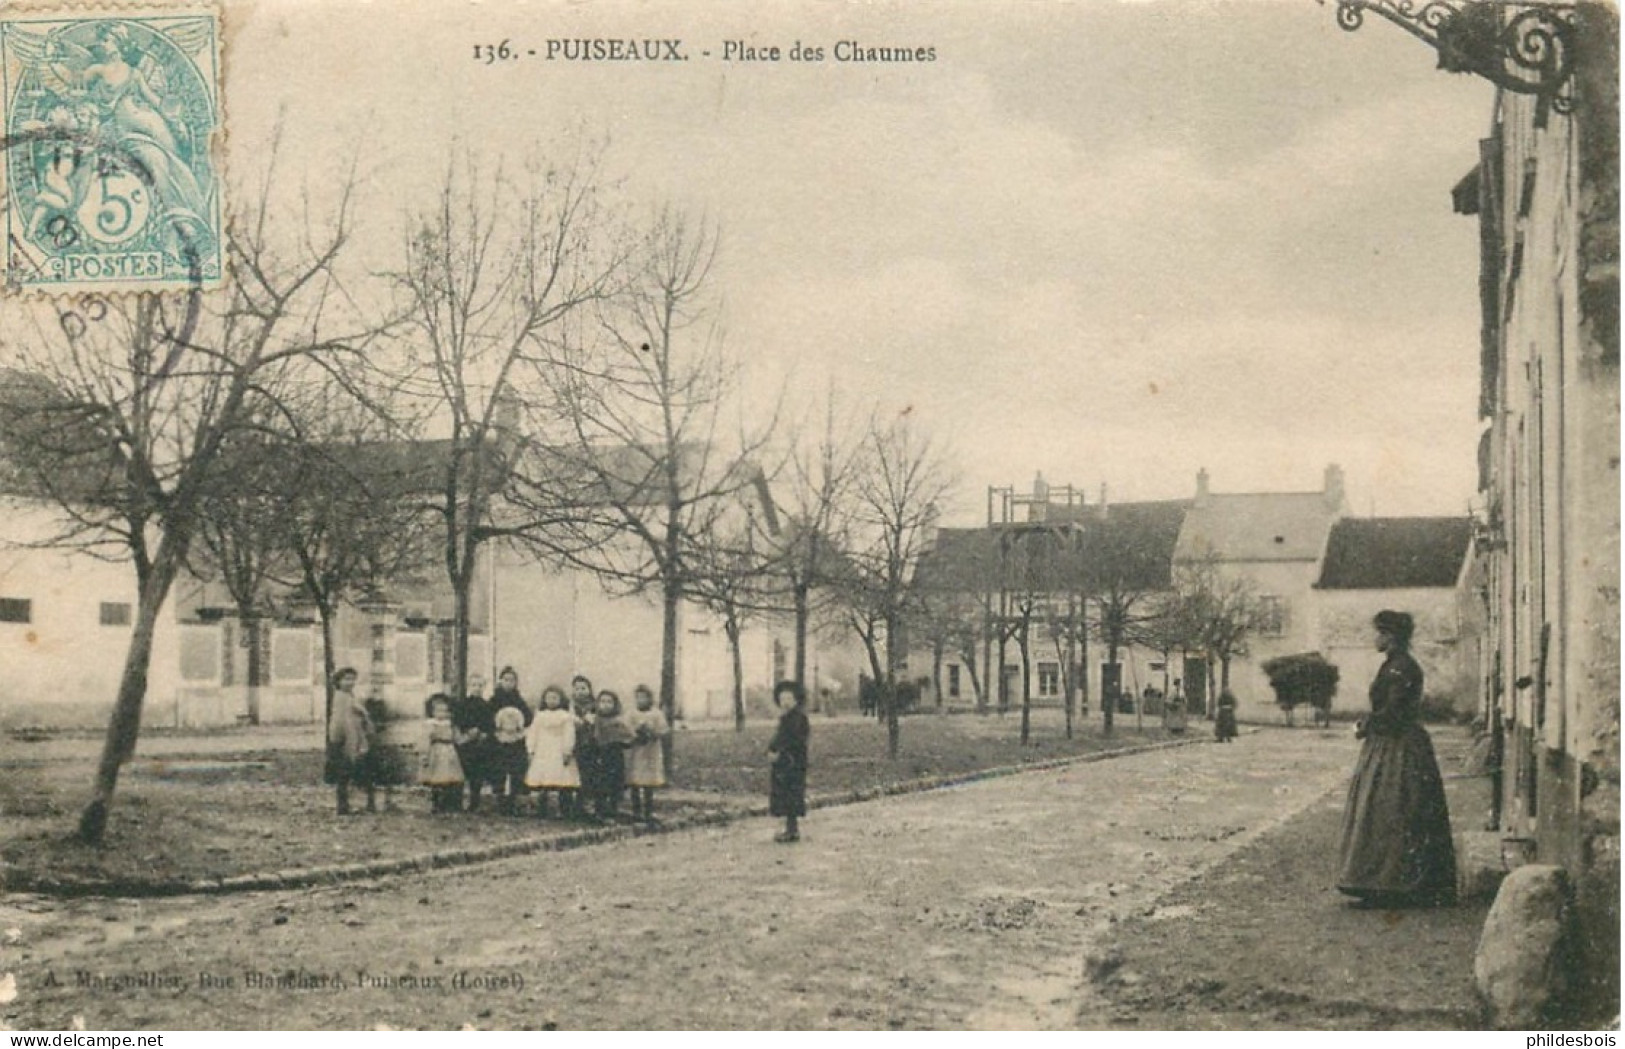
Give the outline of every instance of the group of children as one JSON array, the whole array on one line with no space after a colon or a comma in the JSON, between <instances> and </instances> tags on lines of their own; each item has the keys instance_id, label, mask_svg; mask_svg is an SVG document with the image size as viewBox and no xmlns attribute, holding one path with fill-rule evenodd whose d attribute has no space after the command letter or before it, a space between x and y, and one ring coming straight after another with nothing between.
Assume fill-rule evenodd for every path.
<instances>
[{"instance_id":1,"label":"group of children","mask_svg":"<svg viewBox=\"0 0 1625 1049\"><path fill-rule=\"evenodd\" d=\"M654 824L654 791L666 785L663 744L671 729L646 685L634 689L635 711L623 717L619 696L608 689L595 694L589 678L575 676L569 703L562 689L549 685L534 709L519 695L517 672L505 667L489 701L479 695L478 682L460 705L441 692L427 699L420 782L430 789L432 811L439 813L463 811L466 788L468 812L479 810L481 789L490 786L502 813L517 814L521 797L534 796L534 814L541 819L549 815L548 794L558 795L558 816L603 822L619 818L622 795L630 791L631 818ZM810 730L803 690L793 681L777 683L773 696L782 713L768 750L771 755L770 813L787 821L777 842L799 841L799 818L806 814L805 794ZM366 787L368 811L374 810L375 721L353 691L356 672L348 667L335 674L336 691L328 744L328 780L336 784L339 814L348 814L351 783Z\"/></svg>"},{"instance_id":2,"label":"group of children","mask_svg":"<svg viewBox=\"0 0 1625 1049\"><path fill-rule=\"evenodd\" d=\"M575 677L570 701L556 685L545 688L535 709L519 695L517 673L506 667L490 700L479 695L478 683L460 704L441 692L427 699L420 782L429 788L434 813L462 811L466 789L469 811L478 811L482 789L489 786L504 814L517 814L522 796L533 795L535 816L549 816L548 794L558 795L558 817L605 821L619 818L622 795L630 788L633 818L654 822L654 791L666 784L662 742L671 730L647 686L635 689L635 711L624 717L618 694L607 689L594 694L589 678ZM334 676L337 693L329 733L328 780L336 785L339 814L348 813L350 784L366 787L369 811L374 807L372 774L376 726L352 691L356 672L347 668Z\"/></svg>"},{"instance_id":3,"label":"group of children","mask_svg":"<svg viewBox=\"0 0 1625 1049\"><path fill-rule=\"evenodd\" d=\"M631 790L632 818L654 823L654 790L666 785L662 742L671 730L650 689L641 685L634 691L635 711L624 716L619 695L607 689L594 693L590 679L579 675L573 679L570 700L557 685L545 688L535 709L519 695L517 673L509 666L499 676L499 685L488 702L474 692L457 709L445 694L430 696L421 781L430 788L434 812L461 811L466 787L469 811L478 811L482 786L490 786L502 813L516 814L523 796L532 795L537 818L549 816L549 794L558 795L558 818L607 821L619 818L622 795Z\"/></svg>"}]
</instances>

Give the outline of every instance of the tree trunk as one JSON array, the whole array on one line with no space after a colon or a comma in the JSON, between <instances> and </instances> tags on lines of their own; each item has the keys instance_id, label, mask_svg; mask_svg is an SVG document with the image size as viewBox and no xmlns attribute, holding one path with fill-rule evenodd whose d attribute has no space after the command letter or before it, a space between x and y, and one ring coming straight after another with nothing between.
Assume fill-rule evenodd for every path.
<instances>
[{"instance_id":1,"label":"tree trunk","mask_svg":"<svg viewBox=\"0 0 1625 1049\"><path fill-rule=\"evenodd\" d=\"M1061 682L1063 697L1064 725L1064 737L1069 740L1073 738L1074 673L1071 658L1072 645L1069 638L1065 646L1060 645L1058 638L1056 645L1061 674Z\"/></svg>"},{"instance_id":2,"label":"tree trunk","mask_svg":"<svg viewBox=\"0 0 1625 1049\"><path fill-rule=\"evenodd\" d=\"M977 657L974 643L965 650L961 654L972 685L976 711L980 713L986 713L986 697L978 670Z\"/></svg>"},{"instance_id":3,"label":"tree trunk","mask_svg":"<svg viewBox=\"0 0 1625 1049\"><path fill-rule=\"evenodd\" d=\"M1210 721L1216 718L1217 711L1218 689L1214 687L1216 677L1213 657L1209 656L1204 662L1206 676L1207 710L1207 716Z\"/></svg>"},{"instance_id":4,"label":"tree trunk","mask_svg":"<svg viewBox=\"0 0 1625 1049\"><path fill-rule=\"evenodd\" d=\"M323 730L325 741L327 728L331 723L334 692L334 677L336 673L336 658L333 648L334 624L335 611L328 601L318 599L317 604L321 625L323 648L324 709Z\"/></svg>"},{"instance_id":5,"label":"tree trunk","mask_svg":"<svg viewBox=\"0 0 1625 1049\"><path fill-rule=\"evenodd\" d=\"M453 656L452 681L454 700L459 701L466 696L467 690L471 611L472 572L464 565L452 579L454 601L453 624Z\"/></svg>"},{"instance_id":6,"label":"tree trunk","mask_svg":"<svg viewBox=\"0 0 1625 1049\"><path fill-rule=\"evenodd\" d=\"M996 668L989 667L990 678L996 682L997 712L1002 717L1007 713L1009 700L1007 678L1004 669L1007 657L1007 650L1008 638L1001 626L997 647L998 663Z\"/></svg>"},{"instance_id":7,"label":"tree trunk","mask_svg":"<svg viewBox=\"0 0 1625 1049\"><path fill-rule=\"evenodd\" d=\"M806 687L806 671L809 621L810 617L809 598L809 588L799 581L793 585L794 615L794 679L805 691Z\"/></svg>"},{"instance_id":8,"label":"tree trunk","mask_svg":"<svg viewBox=\"0 0 1625 1049\"><path fill-rule=\"evenodd\" d=\"M243 623L244 635L248 643L247 678L247 708L246 713L249 724L260 725L261 688L264 672L263 646L266 639L264 635L266 626L264 619L256 614L245 618Z\"/></svg>"},{"instance_id":9,"label":"tree trunk","mask_svg":"<svg viewBox=\"0 0 1625 1049\"><path fill-rule=\"evenodd\" d=\"M1103 686L1102 693L1102 704L1104 715L1103 734L1110 736L1113 731L1115 709L1118 704L1121 691L1121 672L1119 668L1116 694L1108 693ZM1107 637L1108 655L1107 665L1117 665L1117 646L1115 637Z\"/></svg>"},{"instance_id":10,"label":"tree trunk","mask_svg":"<svg viewBox=\"0 0 1625 1049\"><path fill-rule=\"evenodd\" d=\"M1080 621L1077 635L1079 648L1080 684L1080 710L1082 715L1087 717L1089 709L1092 686L1089 663L1086 606L1079 610L1084 618Z\"/></svg>"},{"instance_id":11,"label":"tree trunk","mask_svg":"<svg viewBox=\"0 0 1625 1049\"><path fill-rule=\"evenodd\" d=\"M1024 624L1018 635L1018 646L1021 660L1022 680L1022 693L1020 735L1020 744L1024 746L1028 745L1030 738L1031 686L1031 671L1029 625Z\"/></svg>"},{"instance_id":12,"label":"tree trunk","mask_svg":"<svg viewBox=\"0 0 1625 1049\"><path fill-rule=\"evenodd\" d=\"M897 683L896 674L900 657L897 642L899 625L896 617L888 617L886 624L886 673L882 695L887 727L887 747L888 759L894 760L898 757L900 746L900 724L897 697Z\"/></svg>"},{"instance_id":13,"label":"tree trunk","mask_svg":"<svg viewBox=\"0 0 1625 1049\"><path fill-rule=\"evenodd\" d=\"M732 691L735 732L743 732L746 721L746 714L743 689L743 673L740 640L741 629L737 616L731 614L725 617L724 626L729 643L732 667Z\"/></svg>"},{"instance_id":14,"label":"tree trunk","mask_svg":"<svg viewBox=\"0 0 1625 1049\"><path fill-rule=\"evenodd\" d=\"M942 684L942 671L945 648L945 642L939 639L933 643L933 686L935 697L935 705L937 713L942 714L944 706Z\"/></svg>"},{"instance_id":15,"label":"tree trunk","mask_svg":"<svg viewBox=\"0 0 1625 1049\"><path fill-rule=\"evenodd\" d=\"M992 679L990 672L992 657L992 635L990 615L984 613L982 635L980 639L982 648L982 664L987 685L979 688L977 695L977 713L984 715L988 712L988 692L992 685Z\"/></svg>"},{"instance_id":16,"label":"tree trunk","mask_svg":"<svg viewBox=\"0 0 1625 1049\"><path fill-rule=\"evenodd\" d=\"M87 844L99 844L103 840L109 809L121 767L133 756L139 732L141 715L147 687L155 631L159 616L184 553L184 541L170 537L163 540L147 577L141 582L138 612L95 779L92 799L81 813L77 831L78 839Z\"/></svg>"},{"instance_id":17,"label":"tree trunk","mask_svg":"<svg viewBox=\"0 0 1625 1049\"><path fill-rule=\"evenodd\" d=\"M676 725L677 657L680 605L682 597L681 587L676 580L668 578L663 585L663 625L659 703L669 725ZM668 777L673 767L673 733L668 733L662 740L663 756Z\"/></svg>"}]
</instances>

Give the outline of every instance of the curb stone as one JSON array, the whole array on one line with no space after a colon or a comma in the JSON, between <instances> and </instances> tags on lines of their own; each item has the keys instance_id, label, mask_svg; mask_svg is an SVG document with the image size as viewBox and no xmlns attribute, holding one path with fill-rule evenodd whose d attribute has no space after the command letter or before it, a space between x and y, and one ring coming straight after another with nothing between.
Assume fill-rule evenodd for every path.
<instances>
[{"instance_id":1,"label":"curb stone","mask_svg":"<svg viewBox=\"0 0 1625 1049\"><path fill-rule=\"evenodd\" d=\"M105 881L70 880L49 875L31 875L0 868L0 892L26 892L66 898L93 897L138 898L228 894L291 889L387 877L400 874L469 866L535 853L562 852L595 845L729 824L768 815L768 806L759 804L746 807L703 811L650 826L605 827L553 835L535 835L521 839L409 857L187 880L122 878ZM949 775L931 776L807 799L809 812L961 786L989 780L1212 742L1201 734L1187 738Z\"/></svg>"}]
</instances>

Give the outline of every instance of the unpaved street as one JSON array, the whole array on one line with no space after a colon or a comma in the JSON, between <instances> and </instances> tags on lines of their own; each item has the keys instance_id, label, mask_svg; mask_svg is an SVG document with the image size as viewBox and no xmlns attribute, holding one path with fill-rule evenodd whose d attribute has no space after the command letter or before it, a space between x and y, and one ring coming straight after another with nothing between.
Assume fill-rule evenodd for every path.
<instances>
[{"instance_id":1,"label":"unpaved street","mask_svg":"<svg viewBox=\"0 0 1625 1049\"><path fill-rule=\"evenodd\" d=\"M815 813L797 846L772 844L774 825L762 820L370 884L223 898L61 903L16 897L0 903L0 967L18 973L18 997L0 1010L15 1029L62 1029L79 1017L88 1028L535 1028L1052 1028L1101 1023L1081 971L1095 932L1112 920L1149 910L1160 895L1342 783L1354 752L1344 735L1301 730L1252 733L1227 746L1208 742Z\"/></svg>"}]
</instances>

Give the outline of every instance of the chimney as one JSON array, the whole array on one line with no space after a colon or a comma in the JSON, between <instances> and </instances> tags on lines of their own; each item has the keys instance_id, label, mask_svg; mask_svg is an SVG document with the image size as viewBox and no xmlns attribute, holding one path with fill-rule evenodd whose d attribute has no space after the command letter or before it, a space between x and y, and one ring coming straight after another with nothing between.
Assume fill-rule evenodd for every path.
<instances>
[{"instance_id":1,"label":"chimney","mask_svg":"<svg viewBox=\"0 0 1625 1049\"><path fill-rule=\"evenodd\" d=\"M1109 503L1108 498L1108 487L1107 483L1103 481L1100 486L1099 512L1102 519L1107 515Z\"/></svg>"},{"instance_id":2,"label":"chimney","mask_svg":"<svg viewBox=\"0 0 1625 1049\"><path fill-rule=\"evenodd\" d=\"M1196 478L1196 490L1194 504L1199 507L1207 503L1209 495L1209 474L1206 468L1202 467L1198 472Z\"/></svg>"},{"instance_id":3,"label":"chimney","mask_svg":"<svg viewBox=\"0 0 1625 1049\"><path fill-rule=\"evenodd\" d=\"M1332 463L1325 468L1323 488L1324 498L1328 509L1334 513L1340 514L1344 512L1346 498L1344 472L1338 464Z\"/></svg>"}]
</instances>

